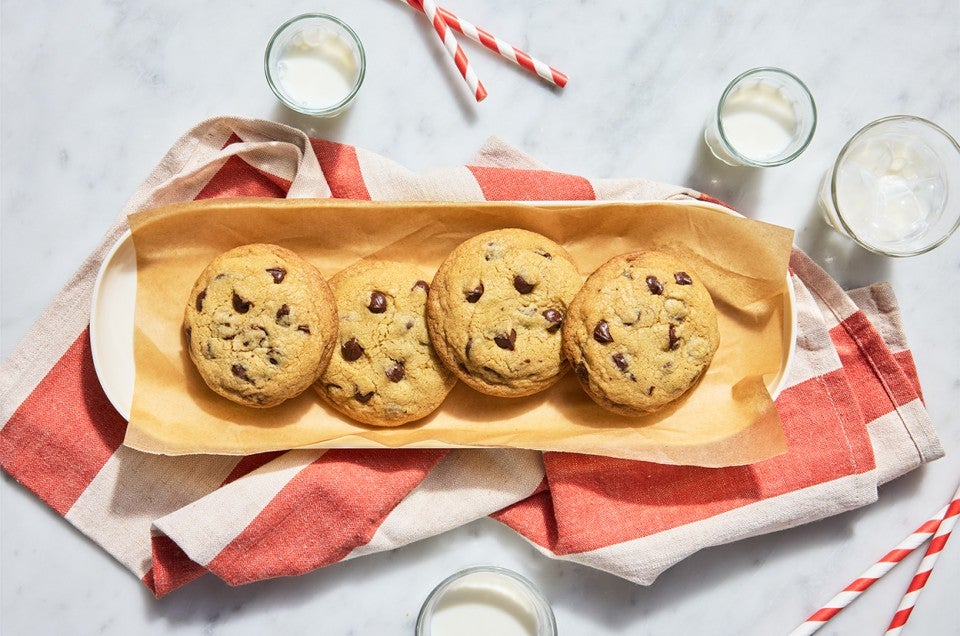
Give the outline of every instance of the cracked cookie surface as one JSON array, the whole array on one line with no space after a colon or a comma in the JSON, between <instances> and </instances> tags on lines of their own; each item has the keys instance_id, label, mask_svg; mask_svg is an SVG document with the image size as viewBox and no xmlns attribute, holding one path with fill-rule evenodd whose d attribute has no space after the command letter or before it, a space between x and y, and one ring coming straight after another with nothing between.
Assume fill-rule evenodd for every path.
<instances>
[{"instance_id":1,"label":"cracked cookie surface","mask_svg":"<svg viewBox=\"0 0 960 636\"><path fill-rule=\"evenodd\" d=\"M503 397L517 397L537 393L554 384L568 368L562 352L560 332L569 304L579 288L582 278L568 253L557 243L537 233L519 229L501 229L477 235L462 243L449 254L434 277L428 302L428 326L433 343L444 364L469 386L483 393Z\"/></svg>"},{"instance_id":2,"label":"cracked cookie surface","mask_svg":"<svg viewBox=\"0 0 960 636\"><path fill-rule=\"evenodd\" d=\"M337 410L357 421L374 426L396 426L423 418L438 408L457 380L442 364L431 345L426 326L426 305L430 286L421 270L414 265L385 261L362 261L334 275L330 282L338 306L339 328L337 348L329 365L315 386L318 393Z\"/></svg>"},{"instance_id":3,"label":"cracked cookie surface","mask_svg":"<svg viewBox=\"0 0 960 636\"><path fill-rule=\"evenodd\" d=\"M591 274L571 304L563 329L563 347L584 389L601 406L623 415L638 415L658 410L686 393L699 379L709 365L719 344L719 334L716 310L708 291L694 271L674 257L663 253L649 251L625 254L611 259Z\"/></svg>"},{"instance_id":4,"label":"cracked cookie surface","mask_svg":"<svg viewBox=\"0 0 960 636\"><path fill-rule=\"evenodd\" d=\"M336 339L336 306L329 286L315 267L290 250L270 244L249 244L229 250L213 260L197 279L186 305L183 325L190 356L203 379L212 390L234 402L253 407L274 406L303 392L315 381L331 357Z\"/></svg>"}]
</instances>

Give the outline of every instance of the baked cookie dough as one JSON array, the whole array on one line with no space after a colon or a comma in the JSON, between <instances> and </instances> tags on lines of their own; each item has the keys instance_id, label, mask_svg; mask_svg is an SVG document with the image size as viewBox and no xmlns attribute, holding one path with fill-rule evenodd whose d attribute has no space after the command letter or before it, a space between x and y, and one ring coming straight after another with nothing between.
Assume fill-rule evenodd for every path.
<instances>
[{"instance_id":1,"label":"baked cookie dough","mask_svg":"<svg viewBox=\"0 0 960 636\"><path fill-rule=\"evenodd\" d=\"M474 236L461 244L449 254L434 277L428 301L427 315L430 337L441 359L462 381L482 393L503 397L518 397L537 393L554 384L568 368L562 353L560 331L570 303L583 280L569 255L560 245L539 234L519 229L500 229Z\"/></svg>"},{"instance_id":2,"label":"baked cookie dough","mask_svg":"<svg viewBox=\"0 0 960 636\"><path fill-rule=\"evenodd\" d=\"M329 365L315 386L318 393L336 409L354 420L374 426L395 426L423 418L438 408L457 380L443 365L434 351L427 332L425 316L429 285L417 266L387 261L362 261L334 275L330 282L339 312L338 347Z\"/></svg>"},{"instance_id":3,"label":"baked cookie dough","mask_svg":"<svg viewBox=\"0 0 960 636\"><path fill-rule=\"evenodd\" d=\"M591 274L571 304L563 329L563 347L584 389L600 406L617 413L634 416L658 410L681 396L695 384L708 367L719 344L719 334L716 311L709 292L693 270L670 255L650 251L628 253L611 259Z\"/></svg>"},{"instance_id":4,"label":"baked cookie dough","mask_svg":"<svg viewBox=\"0 0 960 636\"><path fill-rule=\"evenodd\" d=\"M336 306L329 286L315 267L291 251L275 245L251 244L232 249L215 258L200 275L191 292L186 306L183 325L190 356L203 379L211 389L227 399L250 407L270 407L296 396L312 385L330 359L335 344L337 324Z\"/></svg>"}]
</instances>

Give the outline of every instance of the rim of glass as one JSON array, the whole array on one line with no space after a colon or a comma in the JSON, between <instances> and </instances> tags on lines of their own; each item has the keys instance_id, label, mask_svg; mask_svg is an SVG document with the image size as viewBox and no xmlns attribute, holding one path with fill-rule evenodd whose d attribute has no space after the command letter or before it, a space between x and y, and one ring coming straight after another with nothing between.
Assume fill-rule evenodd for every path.
<instances>
[{"instance_id":1,"label":"rim of glass","mask_svg":"<svg viewBox=\"0 0 960 636\"><path fill-rule=\"evenodd\" d=\"M725 150L734 158L745 165L756 167L775 167L788 163L797 157L808 147L815 133L818 121L816 103L809 89L801 79L789 71L778 67L765 66L750 69L743 72L730 81L718 101L716 109L716 117L718 132L718 137ZM808 100L811 108L813 121L809 133L801 145L792 153L774 161L759 161L746 157L733 148L727 139L722 122L721 112L724 104L734 88L741 80L761 72L771 72L787 76L797 83Z\"/></svg>"},{"instance_id":2,"label":"rim of glass","mask_svg":"<svg viewBox=\"0 0 960 636\"><path fill-rule=\"evenodd\" d=\"M550 603L534 583L521 575L511 570L498 566L474 566L456 572L447 577L434 587L427 597L422 605L416 622L415 633L420 636L428 622L432 617L435 601L456 581L476 573L491 573L508 577L521 585L531 596L535 604L543 610L543 615L546 619L549 633L556 636L557 632L556 620Z\"/></svg>"},{"instance_id":3,"label":"rim of glass","mask_svg":"<svg viewBox=\"0 0 960 636\"><path fill-rule=\"evenodd\" d=\"M318 116L329 115L337 112L354 99L364 80L366 67L365 50L360 39L354 30L345 22L334 16L322 13L304 13L289 19L279 26L269 40L264 53L264 70L267 82L271 90L279 100L293 110L305 114ZM359 71L351 91L337 103L327 107L316 109L305 107L293 101L281 91L274 80L270 65L270 54L279 37L285 30L297 23L308 19L318 19L334 23L343 29L350 37L356 45L359 53Z\"/></svg>"},{"instance_id":4,"label":"rim of glass","mask_svg":"<svg viewBox=\"0 0 960 636\"><path fill-rule=\"evenodd\" d=\"M910 115L891 115L873 121L865 125L852 136L842 148L834 162L831 172L830 189L831 202L836 213L835 215L847 235L867 250L877 254L894 257L906 257L919 255L929 252L943 243L960 227L960 214L957 215L952 226L940 237L932 243L920 248L909 251L895 251L887 250L867 242L859 236L846 222L838 202L837 189L837 176L839 166L856 141L866 132L878 126L894 121L907 121L929 127L951 144L960 158L960 146L950 133L934 122L918 116Z\"/></svg>"}]
</instances>

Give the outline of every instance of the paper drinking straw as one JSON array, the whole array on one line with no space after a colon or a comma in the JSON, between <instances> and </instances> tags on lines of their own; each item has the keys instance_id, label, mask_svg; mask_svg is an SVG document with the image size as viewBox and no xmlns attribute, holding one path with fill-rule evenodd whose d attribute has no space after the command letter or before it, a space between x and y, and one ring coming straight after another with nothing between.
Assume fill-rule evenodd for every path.
<instances>
[{"instance_id":1,"label":"paper drinking straw","mask_svg":"<svg viewBox=\"0 0 960 636\"><path fill-rule=\"evenodd\" d=\"M568 77L563 73L488 32L459 17L442 7L437 7L437 11L446 24L451 28L499 55L561 88L567 84ZM418 10L423 11L421 0L402 0L408 5Z\"/></svg>"},{"instance_id":2,"label":"paper drinking straw","mask_svg":"<svg viewBox=\"0 0 960 636\"><path fill-rule=\"evenodd\" d=\"M960 487L958 487L942 521L929 545L913 579L910 584L886 632L886 636L894 636L900 634L912 611L921 592L929 579L932 570L948 539L960 513Z\"/></svg>"},{"instance_id":3,"label":"paper drinking straw","mask_svg":"<svg viewBox=\"0 0 960 636\"><path fill-rule=\"evenodd\" d=\"M436 32L454 61L459 71L473 93L477 102L481 101L487 96L487 92L479 80L452 31L447 26L445 21L439 14L433 0L418 0L422 5L422 10L433 25Z\"/></svg>"},{"instance_id":4,"label":"paper drinking straw","mask_svg":"<svg viewBox=\"0 0 960 636\"><path fill-rule=\"evenodd\" d=\"M803 623L791 632L789 636L808 636L814 633L829 620L857 598L905 557L933 536L948 510L946 506L935 515L931 517L906 538L822 607L815 612Z\"/></svg>"}]
</instances>

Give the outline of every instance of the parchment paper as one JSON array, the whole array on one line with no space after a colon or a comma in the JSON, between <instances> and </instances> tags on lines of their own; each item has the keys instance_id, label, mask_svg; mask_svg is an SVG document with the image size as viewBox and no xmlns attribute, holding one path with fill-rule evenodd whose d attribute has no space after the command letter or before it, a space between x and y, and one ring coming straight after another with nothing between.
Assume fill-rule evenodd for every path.
<instances>
[{"instance_id":1,"label":"parchment paper","mask_svg":"<svg viewBox=\"0 0 960 636\"><path fill-rule=\"evenodd\" d=\"M138 279L134 335L136 374L131 418L124 444L143 451L165 454L248 454L301 447L434 447L501 446L586 453L672 464L719 466L751 463L785 452L783 432L765 381L783 371L789 333L786 272L793 235L792 230L727 214L710 206L688 202L614 203L595 205L534 206L509 203L378 203L325 200L217 199L152 209L129 217L137 255ZM697 387L668 409L636 419L610 414L589 400L571 372L550 390L523 399L487 397L459 383L438 411L423 420L396 428L367 427L353 422L324 405L313 390L272 409L252 409L232 403L209 390L195 370L183 344L181 322L192 284L208 262L220 253L241 244L264 241L290 248L316 265L327 278L361 258L413 261L431 274L453 247L474 234L502 227L519 227L541 233L567 247L584 277L612 256L641 248L668 251L691 265L708 287L719 312L720 345L713 362Z\"/></svg>"}]
</instances>

